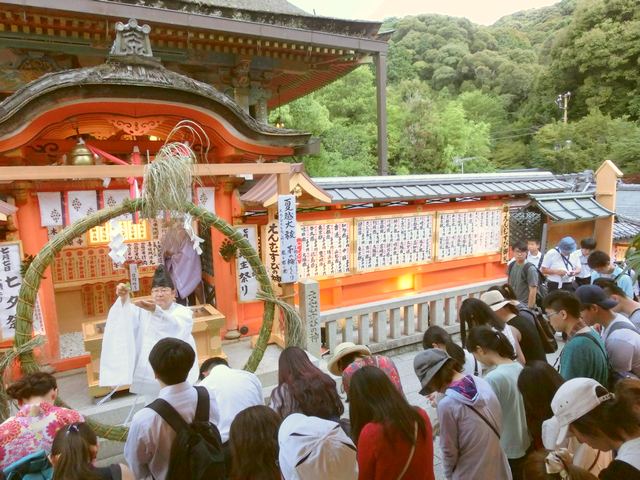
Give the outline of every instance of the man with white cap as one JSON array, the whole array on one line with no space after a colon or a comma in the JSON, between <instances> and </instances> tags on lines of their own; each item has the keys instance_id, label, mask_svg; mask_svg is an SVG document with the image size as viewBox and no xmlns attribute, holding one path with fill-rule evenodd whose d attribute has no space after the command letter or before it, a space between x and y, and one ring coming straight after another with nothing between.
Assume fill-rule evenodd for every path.
<instances>
[{"instance_id":1,"label":"man with white cap","mask_svg":"<svg viewBox=\"0 0 640 480\"><path fill-rule=\"evenodd\" d=\"M298 413L294 413L285 418L278 432L279 454L279 463L284 480L354 480L358 478L358 473L356 449L352 441L344 432L338 423Z\"/></svg>"},{"instance_id":2,"label":"man with white cap","mask_svg":"<svg viewBox=\"0 0 640 480\"><path fill-rule=\"evenodd\" d=\"M575 277L581 270L581 264L579 258L579 252L575 241L572 237L568 236L561 239L555 248L549 250L545 255L540 268L542 273L547 277L548 292L559 289L570 291L574 291L573 282Z\"/></svg>"}]
</instances>

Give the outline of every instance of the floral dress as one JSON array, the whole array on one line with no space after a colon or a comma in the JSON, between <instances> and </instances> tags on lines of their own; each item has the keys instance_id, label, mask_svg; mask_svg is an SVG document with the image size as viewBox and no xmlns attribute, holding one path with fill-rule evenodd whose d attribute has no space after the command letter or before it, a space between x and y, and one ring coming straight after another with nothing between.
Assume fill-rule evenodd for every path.
<instances>
[{"instance_id":1,"label":"floral dress","mask_svg":"<svg viewBox=\"0 0 640 480\"><path fill-rule=\"evenodd\" d=\"M8 419L0 425L0 469L3 469L27 455L42 450L50 451L52 442L55 435L60 428L66 425L77 422L84 422L82 415L73 410L55 406L47 402L42 402L38 404L27 404L22 406L15 416Z\"/></svg>"}]
</instances>

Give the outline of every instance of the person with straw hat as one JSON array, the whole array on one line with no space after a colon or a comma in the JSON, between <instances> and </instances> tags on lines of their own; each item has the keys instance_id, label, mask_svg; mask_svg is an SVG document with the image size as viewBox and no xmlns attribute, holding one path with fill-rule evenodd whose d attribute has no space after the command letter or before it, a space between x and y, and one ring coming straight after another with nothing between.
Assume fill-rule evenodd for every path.
<instances>
[{"instance_id":1,"label":"person with straw hat","mask_svg":"<svg viewBox=\"0 0 640 480\"><path fill-rule=\"evenodd\" d=\"M399 373L393 361L389 357L378 355L373 355L368 347L364 345L357 345L352 342L344 342L337 345L334 351L332 358L328 361L327 368L334 376L342 376L342 382L344 391L348 394L350 380L354 373L364 366L374 366L385 372L397 389L402 393L403 391Z\"/></svg>"}]
</instances>

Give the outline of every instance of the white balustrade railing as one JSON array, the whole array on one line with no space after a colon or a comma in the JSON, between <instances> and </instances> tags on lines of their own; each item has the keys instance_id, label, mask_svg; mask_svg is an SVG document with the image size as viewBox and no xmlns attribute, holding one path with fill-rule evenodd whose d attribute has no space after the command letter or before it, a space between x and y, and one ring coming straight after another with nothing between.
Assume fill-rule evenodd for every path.
<instances>
[{"instance_id":1,"label":"white balustrade railing","mask_svg":"<svg viewBox=\"0 0 640 480\"><path fill-rule=\"evenodd\" d=\"M336 345L345 341L368 345L373 352L377 352L421 342L424 331L431 325L440 325L453 335L459 332L457 313L462 301L470 297L477 297L494 285L504 283L504 278L403 297L396 299L374 302L324 311L320 311L313 325L324 330L322 337L324 346L333 351ZM308 325L303 312L303 321Z\"/></svg>"}]
</instances>

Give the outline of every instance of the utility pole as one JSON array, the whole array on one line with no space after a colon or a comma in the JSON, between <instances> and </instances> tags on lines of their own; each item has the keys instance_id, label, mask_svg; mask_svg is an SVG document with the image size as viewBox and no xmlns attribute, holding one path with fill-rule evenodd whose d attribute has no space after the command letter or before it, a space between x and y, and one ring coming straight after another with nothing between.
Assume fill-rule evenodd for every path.
<instances>
[{"instance_id":1,"label":"utility pole","mask_svg":"<svg viewBox=\"0 0 640 480\"><path fill-rule=\"evenodd\" d=\"M568 106L569 100L571 96L571 92L567 91L566 93L558 95L555 101L559 109L563 110L563 123L567 125L568 119Z\"/></svg>"}]
</instances>

